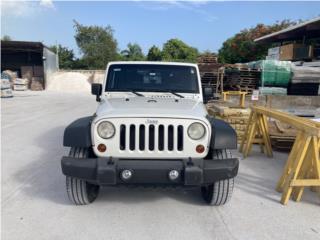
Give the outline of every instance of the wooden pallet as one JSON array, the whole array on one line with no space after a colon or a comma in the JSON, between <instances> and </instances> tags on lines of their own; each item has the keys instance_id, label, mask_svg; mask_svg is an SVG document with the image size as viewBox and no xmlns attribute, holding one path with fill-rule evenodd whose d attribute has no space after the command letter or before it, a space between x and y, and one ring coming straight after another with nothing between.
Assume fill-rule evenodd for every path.
<instances>
[{"instance_id":1,"label":"wooden pallet","mask_svg":"<svg viewBox=\"0 0 320 240\"><path fill-rule=\"evenodd\" d=\"M215 55L203 55L205 56L200 56L197 60L198 63L217 63L218 61L218 57Z\"/></svg>"}]
</instances>

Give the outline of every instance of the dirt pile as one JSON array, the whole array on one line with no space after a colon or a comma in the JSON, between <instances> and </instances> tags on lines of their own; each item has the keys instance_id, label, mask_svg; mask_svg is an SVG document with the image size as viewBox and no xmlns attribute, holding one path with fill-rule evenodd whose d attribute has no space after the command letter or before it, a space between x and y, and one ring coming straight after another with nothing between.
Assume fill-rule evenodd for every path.
<instances>
[{"instance_id":1,"label":"dirt pile","mask_svg":"<svg viewBox=\"0 0 320 240\"><path fill-rule=\"evenodd\" d=\"M51 91L72 92L85 92L90 93L90 90L91 86L89 80L89 76L85 74L76 72L57 72L53 74L47 79L46 88L47 90Z\"/></svg>"}]
</instances>

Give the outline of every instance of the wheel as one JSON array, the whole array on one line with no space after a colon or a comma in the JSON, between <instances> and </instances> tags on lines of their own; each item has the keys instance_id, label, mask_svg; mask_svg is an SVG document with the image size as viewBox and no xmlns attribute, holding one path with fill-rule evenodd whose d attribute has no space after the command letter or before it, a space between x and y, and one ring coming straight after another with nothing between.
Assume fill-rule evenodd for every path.
<instances>
[{"instance_id":1,"label":"wheel","mask_svg":"<svg viewBox=\"0 0 320 240\"><path fill-rule=\"evenodd\" d=\"M68 196L71 202L72 202L76 205L85 205L89 204L97 198L99 191L100 186L89 183L85 180L79 179L72 177L67 176L66 179L66 188ZM87 157L91 154L90 153L89 149L85 148L71 148L69 155L71 157L75 157L80 159L83 158Z\"/></svg>"},{"instance_id":2,"label":"wheel","mask_svg":"<svg viewBox=\"0 0 320 240\"><path fill-rule=\"evenodd\" d=\"M226 204L231 198L233 190L234 184L234 178L232 178L228 179L220 180L206 186L201 187L201 190L202 196L205 201L206 202L211 205L217 206ZM220 159L222 160L227 158L231 158L231 152L228 150L217 150L213 152L214 159Z\"/></svg>"}]
</instances>

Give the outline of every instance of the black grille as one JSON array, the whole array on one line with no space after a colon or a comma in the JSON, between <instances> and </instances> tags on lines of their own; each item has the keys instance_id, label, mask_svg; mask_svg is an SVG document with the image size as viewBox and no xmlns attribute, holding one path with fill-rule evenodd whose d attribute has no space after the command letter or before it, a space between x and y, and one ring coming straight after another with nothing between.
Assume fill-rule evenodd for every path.
<instances>
[{"instance_id":1,"label":"black grille","mask_svg":"<svg viewBox=\"0 0 320 240\"><path fill-rule=\"evenodd\" d=\"M145 151L145 127L144 125L140 125L139 130L139 150L143 151L144 149Z\"/></svg>"},{"instance_id":2,"label":"black grille","mask_svg":"<svg viewBox=\"0 0 320 240\"><path fill-rule=\"evenodd\" d=\"M162 125L160 125L158 129L158 147L159 151L163 151L164 149L164 126Z\"/></svg>"},{"instance_id":3,"label":"black grille","mask_svg":"<svg viewBox=\"0 0 320 240\"><path fill-rule=\"evenodd\" d=\"M135 125L130 125L130 136L129 141L130 139L129 149L131 150L135 150Z\"/></svg>"},{"instance_id":4,"label":"black grille","mask_svg":"<svg viewBox=\"0 0 320 240\"><path fill-rule=\"evenodd\" d=\"M172 125L168 126L168 150L171 151L173 150L174 146L174 135L173 137L174 133L173 132L174 130Z\"/></svg>"},{"instance_id":5,"label":"black grille","mask_svg":"<svg viewBox=\"0 0 320 240\"><path fill-rule=\"evenodd\" d=\"M137 144L140 151L143 151L147 149L151 151L157 150L159 151L163 151L166 149L169 151L182 151L184 146L183 147L184 137L184 130L182 125L175 126L171 125L167 126L160 124L157 129L157 135L156 132L156 126L152 124L148 126L141 124L136 126L132 124L127 126L121 123L119 130L120 134L120 139L119 143L120 147L120 150L125 150L128 148L132 151L136 150L136 145ZM126 135L129 131L129 143L126 142ZM136 144L136 142L136 133L138 137L138 141ZM158 137L157 141L155 140L156 135ZM146 137L148 131L148 139ZM156 141L157 142L157 146L155 146Z\"/></svg>"},{"instance_id":6,"label":"black grille","mask_svg":"<svg viewBox=\"0 0 320 240\"><path fill-rule=\"evenodd\" d=\"M121 126L120 124L120 150L125 150L126 144L126 131L125 133L126 129L126 126L122 124Z\"/></svg>"},{"instance_id":7,"label":"black grille","mask_svg":"<svg viewBox=\"0 0 320 240\"><path fill-rule=\"evenodd\" d=\"M154 151L155 139L155 129L154 125L150 125L149 128L149 149L150 151Z\"/></svg>"},{"instance_id":8,"label":"black grille","mask_svg":"<svg viewBox=\"0 0 320 240\"><path fill-rule=\"evenodd\" d=\"M182 151L183 149L183 126L179 125L178 127L177 142L178 140L177 145L178 151Z\"/></svg>"}]
</instances>

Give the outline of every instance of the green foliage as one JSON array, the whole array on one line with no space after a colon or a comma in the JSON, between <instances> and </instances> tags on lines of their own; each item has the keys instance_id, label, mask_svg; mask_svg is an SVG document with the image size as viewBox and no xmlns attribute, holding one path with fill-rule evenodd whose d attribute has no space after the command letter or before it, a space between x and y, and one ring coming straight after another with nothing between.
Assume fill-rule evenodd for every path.
<instances>
[{"instance_id":1,"label":"green foliage","mask_svg":"<svg viewBox=\"0 0 320 240\"><path fill-rule=\"evenodd\" d=\"M162 53L161 51L157 46L153 45L149 50L147 56L147 60L150 61L161 61L162 59Z\"/></svg>"},{"instance_id":2,"label":"green foliage","mask_svg":"<svg viewBox=\"0 0 320 240\"><path fill-rule=\"evenodd\" d=\"M59 44L58 47L59 65L60 69L72 69L76 66L74 66L75 62L75 58L73 50L71 50L66 47L64 47ZM52 46L48 48L55 53L57 53L57 46Z\"/></svg>"},{"instance_id":3,"label":"green foliage","mask_svg":"<svg viewBox=\"0 0 320 240\"><path fill-rule=\"evenodd\" d=\"M4 41L12 41L11 37L8 35L4 35L1 40Z\"/></svg>"},{"instance_id":4,"label":"green foliage","mask_svg":"<svg viewBox=\"0 0 320 240\"><path fill-rule=\"evenodd\" d=\"M145 59L145 57L142 51L142 49L137 43L131 44L133 43L129 43L127 46L127 49L123 50L120 54L121 54L121 59L127 61L141 61Z\"/></svg>"},{"instance_id":5,"label":"green foliage","mask_svg":"<svg viewBox=\"0 0 320 240\"><path fill-rule=\"evenodd\" d=\"M219 51L219 61L223 63L243 63L256 60L264 59L267 54L267 51L271 44L258 44L254 42L254 40L265 35L281 30L297 23L287 20L285 20L281 22L276 22L275 24L271 25L258 24L254 27L249 29L245 29L241 31L232 37L228 39L224 42L222 47Z\"/></svg>"},{"instance_id":6,"label":"green foliage","mask_svg":"<svg viewBox=\"0 0 320 240\"><path fill-rule=\"evenodd\" d=\"M198 50L188 45L182 41L178 39L170 39L164 44L162 52L162 60L169 61L173 61L192 62L196 62L198 54Z\"/></svg>"},{"instance_id":7,"label":"green foliage","mask_svg":"<svg viewBox=\"0 0 320 240\"><path fill-rule=\"evenodd\" d=\"M73 69L81 69L88 70L89 68L86 62L83 58L76 58L73 63Z\"/></svg>"},{"instance_id":8,"label":"green foliage","mask_svg":"<svg viewBox=\"0 0 320 240\"><path fill-rule=\"evenodd\" d=\"M83 55L82 60L84 64L88 66L89 69L104 69L109 61L115 60L117 56L117 42L113 35L113 29L108 25L107 27L93 26L85 26L81 24L74 20L74 27L76 32L75 37L76 42L80 50Z\"/></svg>"}]
</instances>

